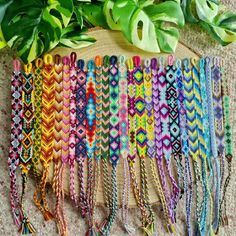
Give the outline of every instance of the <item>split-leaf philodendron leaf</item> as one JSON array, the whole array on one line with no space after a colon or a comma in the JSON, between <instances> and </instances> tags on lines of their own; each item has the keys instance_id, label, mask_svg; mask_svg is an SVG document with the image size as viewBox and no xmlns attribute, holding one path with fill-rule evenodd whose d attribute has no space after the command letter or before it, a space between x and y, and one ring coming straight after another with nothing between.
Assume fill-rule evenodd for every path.
<instances>
[{"instance_id":1,"label":"split-leaf philodendron leaf","mask_svg":"<svg viewBox=\"0 0 236 236\"><path fill-rule=\"evenodd\" d=\"M117 22L126 38L130 42L139 48L147 51L154 52L174 52L179 38L179 32L176 26L181 27L184 25L184 17L180 6L177 2L173 1L168 1L158 4L151 4L151 0L149 4L139 5L138 1L132 0L118 0L113 4L112 9L112 18L114 22ZM111 1L107 1L107 6L109 2L113 2ZM110 20L108 18L108 23Z\"/></svg>"},{"instance_id":2,"label":"split-leaf philodendron leaf","mask_svg":"<svg viewBox=\"0 0 236 236\"><path fill-rule=\"evenodd\" d=\"M68 1L60 0L50 0L46 2L39 0L17 0L12 3L7 9L1 25L2 25L2 29L5 39L10 47L16 47L18 54L25 63L32 61L43 53L48 51L56 46L59 42L61 34L62 28L67 26L70 20L73 10L73 4L72 0L66 0Z\"/></svg>"}]
</instances>

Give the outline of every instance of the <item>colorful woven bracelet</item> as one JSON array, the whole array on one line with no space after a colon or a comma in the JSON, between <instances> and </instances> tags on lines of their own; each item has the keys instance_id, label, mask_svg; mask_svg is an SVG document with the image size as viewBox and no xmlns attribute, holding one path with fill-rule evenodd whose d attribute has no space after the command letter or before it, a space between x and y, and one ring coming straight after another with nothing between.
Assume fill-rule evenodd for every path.
<instances>
[{"instance_id":1,"label":"colorful woven bracelet","mask_svg":"<svg viewBox=\"0 0 236 236\"><path fill-rule=\"evenodd\" d=\"M149 218L147 223L148 223L143 229L151 233L151 235L154 230L154 214L149 201L148 185L147 180L147 176L144 157L145 158L147 154L147 152L146 121L145 104L144 83L143 74L141 66L141 58L138 56L134 56L136 57L133 57L134 68L133 73L135 83L136 93L135 98L136 120L136 133L137 153L140 159L140 165L141 187L141 197L143 198L145 207L146 207L149 212Z\"/></svg>"},{"instance_id":2,"label":"colorful woven bracelet","mask_svg":"<svg viewBox=\"0 0 236 236\"><path fill-rule=\"evenodd\" d=\"M39 179L40 174L38 170L38 164L40 160L41 146L41 130L42 102L42 73L43 61L41 58L37 58L35 62L34 77L35 77L34 84L34 92L35 96L34 101L35 112L34 131L34 138L33 153L32 162L33 172L37 181L38 177Z\"/></svg>"},{"instance_id":3,"label":"colorful woven bracelet","mask_svg":"<svg viewBox=\"0 0 236 236\"><path fill-rule=\"evenodd\" d=\"M188 235L192 235L191 219L192 197L192 187L193 189L192 176L190 167L189 148L188 140L187 121L186 117L185 98L184 93L183 76L182 69L181 60L178 59L176 62L176 81L177 85L178 105L179 113L180 127L180 131L182 148L182 152L184 156L185 167L184 182L184 190L186 197L186 215L187 231Z\"/></svg>"},{"instance_id":4,"label":"colorful woven bracelet","mask_svg":"<svg viewBox=\"0 0 236 236\"><path fill-rule=\"evenodd\" d=\"M78 60L77 65L78 69L77 74L76 95L76 114L77 124L76 131L77 129L76 135L76 145L75 149L76 155L76 160L78 164L79 188L79 205L81 210L81 214L83 218L85 217L86 205L86 198L84 182L84 164L87 153L86 155L86 73L84 70L84 60Z\"/></svg>"},{"instance_id":5,"label":"colorful woven bracelet","mask_svg":"<svg viewBox=\"0 0 236 236\"><path fill-rule=\"evenodd\" d=\"M180 188L182 189L183 187L183 169L182 164L181 145L180 136L179 119L179 115L177 102L177 98L176 83L175 78L176 68L173 62L174 58L171 54L168 58L168 64L166 67L166 84L167 82L166 91L167 100L169 111L169 117L170 131L171 139L172 153L176 162L177 168L177 172L179 185L180 187L175 190L176 192L174 196L173 195L174 207L175 211L174 212L176 211L177 203L181 193Z\"/></svg>"},{"instance_id":6,"label":"colorful woven bracelet","mask_svg":"<svg viewBox=\"0 0 236 236\"><path fill-rule=\"evenodd\" d=\"M34 93L33 89L34 85L34 77L32 73L32 63L24 66L24 73L22 73L22 114L23 118L22 127L22 139L21 143L22 147L20 157L20 165L22 176L22 187L21 204L23 216L21 228L20 230L23 234L32 233L36 232L33 226L29 221L26 215L24 207L25 196L27 185L27 180L28 174L32 166L33 143L34 133Z\"/></svg>"},{"instance_id":7,"label":"colorful woven bracelet","mask_svg":"<svg viewBox=\"0 0 236 236\"><path fill-rule=\"evenodd\" d=\"M144 201L141 195L137 180L134 164L137 152L136 147L136 120L135 99L135 93L136 95L135 83L133 73L134 67L132 58L131 59L127 60L128 75L127 73L128 87L128 119L129 141L129 152L128 156L129 166L129 170L133 187L134 195L137 202L137 204L140 209L142 217L142 228L146 227L146 223L148 222L148 218L146 210L144 205Z\"/></svg>"},{"instance_id":8,"label":"colorful woven bracelet","mask_svg":"<svg viewBox=\"0 0 236 236\"><path fill-rule=\"evenodd\" d=\"M88 168L87 173L88 171L87 192L87 215L89 227L89 233L92 233L94 229L93 228L92 210L93 206L94 180L95 177L93 169L93 162L94 154L96 146L95 132L96 126L96 86L95 69L95 65L93 60L90 60L87 65L88 67L88 71L86 79L86 116L87 114L86 121L86 145L88 161Z\"/></svg>"},{"instance_id":9,"label":"colorful woven bracelet","mask_svg":"<svg viewBox=\"0 0 236 236\"><path fill-rule=\"evenodd\" d=\"M165 194L163 191L159 177L157 171L155 170L157 166L160 173L160 169L158 163L156 151L155 134L154 130L155 130L155 121L154 112L159 119L159 102L158 100L159 96L157 80L157 61L154 57L151 62L149 59L145 60L145 67L143 71L144 82L145 90L146 112L147 118L147 126L146 124L147 137L148 155L151 159L151 168L152 174L155 184L156 189L158 194L163 208L164 214L165 219L167 224L167 228L169 229L171 224L171 220L169 218L169 212Z\"/></svg>"},{"instance_id":10,"label":"colorful woven bracelet","mask_svg":"<svg viewBox=\"0 0 236 236\"><path fill-rule=\"evenodd\" d=\"M210 146L210 136L209 123L208 108L208 104L207 102L208 100L206 88L205 68L205 59L201 57L200 62L200 80L202 108L202 116L204 132L205 150L206 157L207 159L204 158L202 165L206 170L207 164L207 162L210 163L210 157L211 153L209 148L206 148ZM208 226L209 224L209 229L211 232L212 215L213 205L212 198L209 186L209 177L206 181L206 190L208 194L209 206L209 213L205 212L206 216L208 216L208 222L206 222ZM208 166L209 168L209 163ZM211 177L211 172L210 175Z\"/></svg>"},{"instance_id":11,"label":"colorful woven bracelet","mask_svg":"<svg viewBox=\"0 0 236 236\"><path fill-rule=\"evenodd\" d=\"M120 143L120 158L121 158L123 162L124 174L124 185L122 195L122 221L124 228L128 234L134 233L134 229L129 226L128 223L128 207L129 201L130 181L130 177L128 167L129 169L128 162L129 145L128 128L128 110L127 106L128 102L128 93L127 72L127 68L125 64L125 60L124 56L120 56L119 59L118 63L119 83L119 103L120 107L119 112L120 127L119 125Z\"/></svg>"},{"instance_id":12,"label":"colorful woven bracelet","mask_svg":"<svg viewBox=\"0 0 236 236\"><path fill-rule=\"evenodd\" d=\"M55 82L54 84L55 77L55 73L53 65L53 59L51 55L48 54L44 56L44 64L42 72L43 79L42 86L42 112L41 135L41 150L40 161L43 167L43 171L39 187L36 191L34 197L34 201L35 203L42 213L45 219L45 220L49 220L53 218L53 214L49 211L46 196L46 189L45 191L48 176L49 168L50 163L53 161L53 156L54 134L54 129L55 115L54 111L55 99Z\"/></svg>"},{"instance_id":13,"label":"colorful woven bracelet","mask_svg":"<svg viewBox=\"0 0 236 236\"><path fill-rule=\"evenodd\" d=\"M101 146L102 168L103 184L104 190L103 192L104 196L105 204L107 208L110 207L111 202L110 193L111 195L110 186L108 172L108 167L109 147L109 127L110 123L109 122L110 106L110 102L109 98L110 94L109 89L109 58L108 56L104 56L103 61L102 74L102 119L101 136L102 140L101 141ZM103 221L102 224L104 223Z\"/></svg>"},{"instance_id":14,"label":"colorful woven bracelet","mask_svg":"<svg viewBox=\"0 0 236 236\"><path fill-rule=\"evenodd\" d=\"M21 209L19 196L17 188L16 177L16 172L19 166L20 158L20 154L22 150L22 144L21 146L22 136L22 114L23 110L22 97L22 76L20 70L20 60L14 60L13 63L14 70L11 77L11 96L12 100L11 109L12 107L11 116L11 129L10 144L8 162L10 181L10 198L12 211L15 224L19 227L21 226L22 218L22 209Z\"/></svg>"},{"instance_id":15,"label":"colorful woven bracelet","mask_svg":"<svg viewBox=\"0 0 236 236\"><path fill-rule=\"evenodd\" d=\"M199 68L198 70L199 63L194 58L191 60L192 64L193 83L194 97L194 103L196 118L196 122L197 132L199 147L199 156L201 160L201 179L200 179L202 187L203 198L201 206L200 219L200 225L198 229L201 233L202 234L204 235L206 230L206 218L208 214L208 193L209 195L207 174L206 172L207 170L206 162L207 154L206 148L207 150L206 141L206 136L204 135L207 128L208 127L204 127L203 120L203 113L201 93L199 74Z\"/></svg>"},{"instance_id":16,"label":"colorful woven bracelet","mask_svg":"<svg viewBox=\"0 0 236 236\"><path fill-rule=\"evenodd\" d=\"M171 182L173 190L172 191L171 198L169 204L169 209L171 209L170 214L171 214L172 222L173 223L175 222L174 205L174 199L175 199L179 189L175 180L171 172L170 167L171 156L172 152L171 139L169 127L169 115L168 110L169 112L168 104L166 98L166 91L167 87L166 82L166 71L164 66L164 62L163 58L159 58L159 69L157 74L158 80L159 98L159 102L161 126L161 130L162 146L163 154L165 158L166 162L166 166Z\"/></svg>"},{"instance_id":17,"label":"colorful woven bracelet","mask_svg":"<svg viewBox=\"0 0 236 236\"><path fill-rule=\"evenodd\" d=\"M223 82L223 100L224 116L224 120L225 140L225 157L227 162L228 168L228 174L225 180L223 190L222 199L220 205L220 221L223 226L228 225L227 206L226 196L227 190L228 187L231 179L232 169L233 148L232 128L230 118L230 105L229 90L227 82L229 82L224 78L222 82ZM221 67L221 72L223 72L222 69Z\"/></svg>"},{"instance_id":18,"label":"colorful woven bracelet","mask_svg":"<svg viewBox=\"0 0 236 236\"><path fill-rule=\"evenodd\" d=\"M63 122L63 77L62 73L63 69L63 66L60 55L56 54L54 58L55 64L54 62L55 78L55 102L54 106L55 110L55 122L54 127L55 125L54 134L54 146L53 153L54 165L53 184L52 186L56 196L55 219L56 217L59 232L62 233L63 231L63 217L64 217L62 212L61 211L61 207L60 205L62 196L61 195L61 190L62 186L60 184L61 181L59 181L60 177L61 160L62 150L62 135L61 137Z\"/></svg>"},{"instance_id":19,"label":"colorful woven bracelet","mask_svg":"<svg viewBox=\"0 0 236 236\"><path fill-rule=\"evenodd\" d=\"M218 161L218 157L216 141L215 124L215 120L213 106L212 84L211 71L211 61L209 57L205 57L206 65L205 69L206 73L206 84L208 100L209 121L210 133L211 139L211 148L214 160L214 161L216 173L215 179L216 178L215 186L214 201L214 225L212 226L216 227L214 229L216 232L219 219L219 211L220 191L220 170Z\"/></svg>"},{"instance_id":20,"label":"colorful woven bracelet","mask_svg":"<svg viewBox=\"0 0 236 236\"><path fill-rule=\"evenodd\" d=\"M197 225L200 226L200 210L201 206L200 205L199 186L199 182L200 176L198 164L197 159L199 155L199 151L198 140L196 122L196 118L194 102L194 98L193 81L192 72L190 68L190 64L189 59L185 59L183 60L184 68L183 72L184 74L184 88L185 102L186 114L188 130L189 143L189 147L190 155L193 161L194 169L194 175L196 183L196 211Z\"/></svg>"}]
</instances>

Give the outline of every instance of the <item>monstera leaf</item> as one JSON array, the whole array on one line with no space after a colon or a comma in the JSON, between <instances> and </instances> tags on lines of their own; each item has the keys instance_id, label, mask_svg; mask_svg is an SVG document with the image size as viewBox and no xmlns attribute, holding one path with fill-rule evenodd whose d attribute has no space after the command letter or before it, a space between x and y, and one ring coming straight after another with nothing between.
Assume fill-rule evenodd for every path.
<instances>
[{"instance_id":1,"label":"monstera leaf","mask_svg":"<svg viewBox=\"0 0 236 236\"><path fill-rule=\"evenodd\" d=\"M206 22L202 21L201 24L210 34L213 38L219 42L224 46L236 41L236 17L235 13L229 11L224 13L216 15L214 18L211 22Z\"/></svg>"},{"instance_id":2,"label":"monstera leaf","mask_svg":"<svg viewBox=\"0 0 236 236\"><path fill-rule=\"evenodd\" d=\"M17 0L12 3L7 9L1 25L4 36L7 42L8 46L16 48L18 52L18 54L25 63L32 61L43 53L48 51L56 46L59 42L61 35L62 28L67 26L70 20L73 10L73 4L72 0L50 0L46 1L36 0Z\"/></svg>"},{"instance_id":3,"label":"monstera leaf","mask_svg":"<svg viewBox=\"0 0 236 236\"><path fill-rule=\"evenodd\" d=\"M119 0L114 3L112 9L112 13L113 21L117 22L126 38L130 42L139 48L147 51L154 52L173 52L176 48L179 37L179 32L176 26L182 27L184 24L184 17L180 6L177 2L173 1L168 1L158 4L152 4L152 1L148 1L149 3L144 4L144 1L139 2L134 0Z\"/></svg>"},{"instance_id":4,"label":"monstera leaf","mask_svg":"<svg viewBox=\"0 0 236 236\"><path fill-rule=\"evenodd\" d=\"M62 33L59 44L58 46L67 47L75 49L78 49L92 45L96 40L94 38L87 35L82 32L79 35L78 32L79 32L81 28L80 24L74 23L72 23L62 30Z\"/></svg>"},{"instance_id":5,"label":"monstera leaf","mask_svg":"<svg viewBox=\"0 0 236 236\"><path fill-rule=\"evenodd\" d=\"M1 23L4 15L7 8L13 1L14 0L0 0L0 49L5 47L7 44L4 38L1 27Z\"/></svg>"}]
</instances>

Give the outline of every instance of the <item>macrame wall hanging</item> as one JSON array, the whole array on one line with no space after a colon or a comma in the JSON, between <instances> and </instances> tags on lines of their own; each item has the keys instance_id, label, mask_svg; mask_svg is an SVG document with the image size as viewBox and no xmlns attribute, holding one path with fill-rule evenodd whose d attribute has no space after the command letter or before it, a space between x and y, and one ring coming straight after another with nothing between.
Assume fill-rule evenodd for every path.
<instances>
[{"instance_id":1,"label":"macrame wall hanging","mask_svg":"<svg viewBox=\"0 0 236 236\"><path fill-rule=\"evenodd\" d=\"M156 232L155 223L158 219L150 198L150 189L154 189L162 209L165 228L167 233L175 233L175 225L179 223L176 214L180 201L185 201L186 231L188 235L213 235L217 233L220 226L227 224L226 204L227 200L225 196L231 174L232 146L232 135L229 117L229 97L227 81L223 76L221 62L218 58L176 59L171 55L165 59L161 57L142 60L140 56L125 59L125 56L98 56L88 61L77 59L77 54L73 52L68 56L53 55L48 54L29 65L22 65L18 59L14 60L11 83L12 105L11 141L8 163L10 176L10 197L14 221L22 234L34 233L36 230L30 221L24 205L27 186L28 172L32 171L37 182L34 201L46 220L54 219L57 223L60 235L67 235L69 226L64 213L65 167L70 169L68 194L89 227L86 235L109 235L117 217L121 212L124 229L130 235L135 233L128 220L129 198L133 194L141 215L140 226L144 235L152 235ZM99 221L94 219L98 189L102 184L104 202L108 210L106 217ZM49 209L45 188L49 173L49 165L53 165L53 174L52 185L56 198L55 209ZM17 188L18 168L21 172L22 190L21 197ZM118 182L118 174L123 176L122 183ZM75 184L77 177L79 181L78 190ZM78 173L74 171L78 165ZM153 177L152 182L148 176Z\"/></svg>"}]
</instances>

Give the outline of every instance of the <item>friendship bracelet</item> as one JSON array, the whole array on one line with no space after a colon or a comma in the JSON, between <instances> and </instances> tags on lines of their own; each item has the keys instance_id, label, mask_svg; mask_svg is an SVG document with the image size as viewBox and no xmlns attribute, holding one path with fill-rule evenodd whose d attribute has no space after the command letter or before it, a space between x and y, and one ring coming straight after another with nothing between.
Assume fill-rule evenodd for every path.
<instances>
[{"instance_id":1,"label":"friendship bracelet","mask_svg":"<svg viewBox=\"0 0 236 236\"><path fill-rule=\"evenodd\" d=\"M79 187L79 205L81 210L81 214L83 218L85 217L87 200L86 199L85 189L84 184L84 164L87 153L86 155L86 73L84 70L84 60L79 59L77 63L78 70L77 73L76 94L76 117L77 121L76 126L76 145L75 149L76 155L76 160L78 164Z\"/></svg>"},{"instance_id":2,"label":"friendship bracelet","mask_svg":"<svg viewBox=\"0 0 236 236\"><path fill-rule=\"evenodd\" d=\"M115 219L117 213L118 207L117 184L117 179L116 173L117 167L117 163L119 159L120 152L119 148L120 146L119 123L119 77L117 65L117 57L113 55L110 59L109 80L110 102L110 138L109 136L110 145L109 149L110 155L110 160L112 165L112 169L111 178L112 183L111 188L112 186L111 193L112 199L110 209L110 213L106 224L102 230L102 235L106 235L110 233L110 230Z\"/></svg>"},{"instance_id":3,"label":"friendship bracelet","mask_svg":"<svg viewBox=\"0 0 236 236\"><path fill-rule=\"evenodd\" d=\"M76 90L77 76L76 57L77 57L75 52L70 53L70 83L71 81L70 90L70 124L69 145L69 157L70 177L70 182L69 186L70 190L70 196L73 202L77 205L77 195L75 191L75 156L76 136L76 122L77 124L76 115Z\"/></svg>"},{"instance_id":4,"label":"friendship bracelet","mask_svg":"<svg viewBox=\"0 0 236 236\"><path fill-rule=\"evenodd\" d=\"M97 192L100 174L100 167L99 163L101 158L101 130L102 120L101 122L102 114L102 72L101 57L96 55L95 60L95 74L96 80L95 78L96 86L96 127L95 136L96 142L95 153L95 157L94 176L92 185L93 187L93 199L91 207L91 217L92 225L94 225L94 218L93 220L94 212L94 208L95 208Z\"/></svg>"},{"instance_id":5,"label":"friendship bracelet","mask_svg":"<svg viewBox=\"0 0 236 236\"><path fill-rule=\"evenodd\" d=\"M199 155L199 149L197 135L196 119L195 108L194 103L195 105L194 98L193 81L192 72L189 66L190 66L189 59L185 59L183 60L184 68L183 72L184 74L184 94L186 99L185 100L186 114L188 129L189 145L189 149L191 157L193 161L194 169L194 175L196 183L196 215L198 228L200 225L200 207L201 209L199 198L199 180L201 177L199 171L198 163L197 159Z\"/></svg>"},{"instance_id":6,"label":"friendship bracelet","mask_svg":"<svg viewBox=\"0 0 236 236\"><path fill-rule=\"evenodd\" d=\"M137 151L138 155L140 158L140 164L141 186L141 192L140 190L143 200L144 198L144 205L148 210L150 214L149 217L148 221L148 225L143 228L145 232L152 233L154 230L154 214L149 202L149 195L148 191L149 187L148 187L146 170L144 158L146 157L147 151L146 122L145 103L144 84L143 73L141 67L141 60L139 56L135 56L133 59L134 67L133 74L135 82L136 92L135 98L136 120L137 127L136 129Z\"/></svg>"},{"instance_id":7,"label":"friendship bracelet","mask_svg":"<svg viewBox=\"0 0 236 236\"><path fill-rule=\"evenodd\" d=\"M129 151L129 147L128 126L128 110L127 106L128 102L128 97L127 92L128 94L127 72L127 68L125 64L125 60L124 56L120 56L119 59L118 65L119 81L119 116L120 124L119 128L120 140L120 157L123 161L124 175L124 185L122 195L122 221L124 228L128 234L134 233L134 229L129 226L128 223L128 205L129 201L130 181L130 177L128 171L129 166L128 165L128 159L127 161Z\"/></svg>"},{"instance_id":8,"label":"friendship bracelet","mask_svg":"<svg viewBox=\"0 0 236 236\"><path fill-rule=\"evenodd\" d=\"M142 197L138 186L136 174L134 167L134 163L136 156L136 151L137 153L136 146L136 118L135 99L136 91L135 87L135 83L133 73L134 68L133 61L134 60L130 59L128 60L127 61L127 65L128 71L127 69L128 75L127 73L128 87L128 119L129 141L129 152L128 156L129 166L129 170L132 181L133 189L135 198L137 202L137 204L140 209L142 217L142 227L145 228L148 221L148 218L144 204L144 201Z\"/></svg>"},{"instance_id":9,"label":"friendship bracelet","mask_svg":"<svg viewBox=\"0 0 236 236\"><path fill-rule=\"evenodd\" d=\"M54 81L55 77L55 73L54 68L52 64L53 63L53 59L51 55L48 54L44 56L44 64L42 72L43 79L42 86L42 108L41 139L42 137L41 144L41 152L40 161L43 167L43 172L40 183L39 187L36 191L34 197L34 201L36 205L42 213L45 219L45 220L49 220L54 217L52 213L48 211L48 206L46 196L46 192L45 190L48 176L49 166L53 159L54 132L55 112L54 114L55 94L55 85ZM39 193L40 197L37 197Z\"/></svg>"},{"instance_id":10,"label":"friendship bracelet","mask_svg":"<svg viewBox=\"0 0 236 236\"><path fill-rule=\"evenodd\" d=\"M166 90L167 100L169 111L169 117L170 131L171 139L172 153L174 156L175 161L176 159L177 169L177 173L179 181L179 186L181 187L176 188L174 195L172 198L174 202L174 215L175 213L178 201L178 198L180 198L181 192L181 188L183 188L183 182L182 184L183 174L182 160L181 151L180 130L179 127L179 115L177 101L177 95L175 78L176 68L173 64L174 57L171 54L168 58L168 64L166 67L166 84L167 82Z\"/></svg>"},{"instance_id":11,"label":"friendship bracelet","mask_svg":"<svg viewBox=\"0 0 236 236\"><path fill-rule=\"evenodd\" d=\"M223 84L223 100L224 116L224 120L225 140L225 157L227 161L228 165L228 174L225 180L223 190L222 199L220 205L220 221L223 226L228 225L227 208L226 196L227 190L228 187L230 182L232 170L233 147L232 138L232 128L230 120L230 105L229 90L227 82L227 81L224 77Z\"/></svg>"},{"instance_id":12,"label":"friendship bracelet","mask_svg":"<svg viewBox=\"0 0 236 236\"><path fill-rule=\"evenodd\" d=\"M223 110L222 91L221 87L222 87L221 73L219 64L219 60L218 58L214 58L213 62L214 62L212 69L211 68L212 86L213 104L214 114L216 141L217 148L219 159L220 157L220 181L221 179L220 185L220 189L222 189L223 182L224 176L224 167L225 163L224 156L225 142L224 129ZM215 225L214 229L219 227Z\"/></svg>"},{"instance_id":13,"label":"friendship bracelet","mask_svg":"<svg viewBox=\"0 0 236 236\"><path fill-rule=\"evenodd\" d=\"M35 111L34 130L34 142L33 149L32 166L35 179L39 179L40 174L38 170L38 164L40 160L41 146L41 126L42 106L42 73L43 61L41 58L37 58L35 62L34 79L35 77L34 84L34 95L35 93L34 102Z\"/></svg>"},{"instance_id":14,"label":"friendship bracelet","mask_svg":"<svg viewBox=\"0 0 236 236\"><path fill-rule=\"evenodd\" d=\"M214 215L214 224L213 226L215 231L217 230L216 226L217 227L219 219L219 211L220 191L220 172L218 160L218 156L216 142L215 126L213 104L212 89L211 70L211 64L210 66L211 61L209 57L206 57L205 62L206 60L206 70L205 68L206 74L206 81L207 91L208 103L209 119L209 123L211 139L211 148L215 164L216 172L216 184L214 198L215 196L214 203L214 210L215 208Z\"/></svg>"},{"instance_id":15,"label":"friendship bracelet","mask_svg":"<svg viewBox=\"0 0 236 236\"><path fill-rule=\"evenodd\" d=\"M205 148L206 157L209 164L210 163L209 161L211 153L209 148L208 148L210 145L210 134L209 125L208 106L207 102L208 100L206 88L205 68L205 60L206 59L202 58L200 60L200 77L202 105L202 116L204 132ZM209 221L208 219L209 229L210 227L209 231L212 231L212 225L211 227L212 221L212 215L213 205L212 198L209 186L208 187L208 182L209 180L207 178L205 185L206 183L206 190L208 194L209 202L209 215L206 211L206 216L208 215ZM204 159L203 165L206 170L207 166L206 159Z\"/></svg>"},{"instance_id":16,"label":"friendship bracelet","mask_svg":"<svg viewBox=\"0 0 236 236\"><path fill-rule=\"evenodd\" d=\"M20 230L23 234L32 233L36 232L34 227L29 221L24 208L25 195L27 186L27 180L28 174L32 166L33 143L34 133L34 89L33 91L34 83L34 77L32 73L32 65L31 63L24 66L24 73L22 73L22 115L23 119L22 126L22 138L21 143L22 147L20 155L20 165L22 177L22 184L21 207L23 216L22 223Z\"/></svg>"},{"instance_id":17,"label":"friendship bracelet","mask_svg":"<svg viewBox=\"0 0 236 236\"><path fill-rule=\"evenodd\" d=\"M88 161L88 168L87 173L88 171L87 191L86 196L87 194L87 215L89 227L89 234L90 234L94 231L93 227L92 210L93 204L94 182L95 174L94 176L93 165L93 159L96 146L95 132L96 124L96 92L95 87L96 89L95 66L93 59L88 62L87 68L88 66L88 71L86 79L86 113L87 117L86 118L86 145Z\"/></svg>"},{"instance_id":18,"label":"friendship bracelet","mask_svg":"<svg viewBox=\"0 0 236 236\"><path fill-rule=\"evenodd\" d=\"M151 61L149 59L145 60L145 67L143 71L144 82L145 90L146 112L147 118L147 123L146 127L147 133L147 137L148 155L151 159L151 168L152 174L155 184L156 189L158 194L163 208L165 220L166 220L168 231L171 224L169 217L169 212L166 200L165 194L163 191L159 177L157 171L155 171L156 165L159 167L159 173L161 172L158 164L158 160L153 159L153 157L157 157L156 151L155 136L155 132L152 131L155 130L155 121L154 112L160 122L159 111L159 100L158 102L159 94L157 80L157 61L154 57ZM161 157L162 159L162 154ZM173 230L173 225L172 228Z\"/></svg>"},{"instance_id":19,"label":"friendship bracelet","mask_svg":"<svg viewBox=\"0 0 236 236\"><path fill-rule=\"evenodd\" d=\"M203 198L200 215L200 225L198 229L201 233L202 234L204 235L206 230L206 218L208 214L208 197L207 174L206 157L207 159L206 150L207 148L205 140L205 135L204 135L207 128L208 127L204 127L203 120L203 114L201 94L200 86L200 82L198 70L198 65L196 59L192 58L191 60L192 66L193 81L194 99L194 103L196 118L196 122L197 132L199 147L199 152L201 161L202 173L200 181L202 186L203 192Z\"/></svg>"},{"instance_id":20,"label":"friendship bracelet","mask_svg":"<svg viewBox=\"0 0 236 236\"><path fill-rule=\"evenodd\" d=\"M161 126L161 131L162 145L163 153L165 158L167 171L170 178L173 190L172 189L171 199L169 203L169 209L171 209L170 214L171 214L172 222L173 223L175 222L174 205L174 199L178 192L178 187L176 182L171 172L170 168L170 164L172 151L171 140L169 122L169 112L168 114L169 109L168 104L166 98L166 91L167 87L166 82L166 71L164 67L164 62L162 56L159 60L159 69L157 74L158 80L159 98L159 102Z\"/></svg>"},{"instance_id":21,"label":"friendship bracelet","mask_svg":"<svg viewBox=\"0 0 236 236\"><path fill-rule=\"evenodd\" d=\"M16 181L17 181L16 176L16 172L19 166L20 159L20 155L22 151L22 147L21 143L22 139L22 114L23 110L22 97L22 80L23 76L21 75L20 68L20 60L14 60L13 63L14 70L11 77L11 96L12 100L11 109L12 107L11 116L11 129L10 144L8 162L10 181L10 198L12 211L15 224L19 227L21 226L22 218L23 218L22 211L20 204L19 194L18 193Z\"/></svg>"},{"instance_id":22,"label":"friendship bracelet","mask_svg":"<svg viewBox=\"0 0 236 236\"><path fill-rule=\"evenodd\" d=\"M109 89L109 56L104 56L103 60L102 75L102 117L101 138L101 149L102 165L103 173L102 171L104 189L103 193L106 207L109 208L111 205L111 201L110 196L111 192L109 183L108 170L109 145L109 127L110 123L109 122L110 106L110 102L109 98L110 94ZM102 224L104 223L103 221Z\"/></svg>"},{"instance_id":23,"label":"friendship bracelet","mask_svg":"<svg viewBox=\"0 0 236 236\"><path fill-rule=\"evenodd\" d=\"M61 234L63 231L63 213L61 213L61 208L60 204L61 200L61 189L62 187L59 180L60 178L61 159L62 151L62 135L61 137L63 122L63 74L62 76L63 68L63 64L62 64L60 55L56 54L54 58L55 64L54 63L55 77L55 102L54 106L55 110L55 120L54 127L55 125L54 134L54 148L53 150L54 168L53 184L52 186L56 196L56 200L55 215L56 219L58 222L58 229Z\"/></svg>"},{"instance_id":24,"label":"friendship bracelet","mask_svg":"<svg viewBox=\"0 0 236 236\"><path fill-rule=\"evenodd\" d=\"M178 106L179 111L180 129L181 142L182 148L182 152L184 156L185 167L184 184L184 191L186 195L186 217L187 229L188 235L192 235L192 229L190 220L191 220L192 197L192 187L193 189L192 176L190 167L189 152L189 145L188 141L189 137L188 138L187 123L186 113L185 102L184 89L183 80L183 76L182 69L181 60L178 59L176 62L176 82L177 86Z\"/></svg>"},{"instance_id":25,"label":"friendship bracelet","mask_svg":"<svg viewBox=\"0 0 236 236\"><path fill-rule=\"evenodd\" d=\"M62 76L63 82L62 81L63 90L63 100L62 121L62 133L61 138L62 136L61 145L62 149L61 150L61 166L59 171L60 175L58 182L59 186L64 186L64 174L65 168L69 160L69 146L70 124L70 85L71 87L70 80L70 58L66 56L62 58L63 66ZM66 218L64 212L64 188L61 188L60 199L59 203L60 207L60 211L61 233L66 235L67 233L67 223Z\"/></svg>"}]
</instances>

